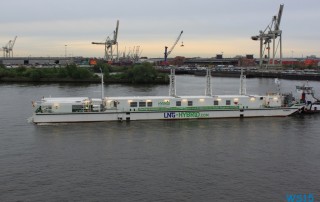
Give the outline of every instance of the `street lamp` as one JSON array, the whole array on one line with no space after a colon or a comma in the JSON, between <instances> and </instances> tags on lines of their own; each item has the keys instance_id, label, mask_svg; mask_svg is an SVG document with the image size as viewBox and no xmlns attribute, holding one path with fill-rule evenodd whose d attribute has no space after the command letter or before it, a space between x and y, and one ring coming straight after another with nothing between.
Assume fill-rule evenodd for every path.
<instances>
[{"instance_id":1,"label":"street lamp","mask_svg":"<svg viewBox=\"0 0 320 202\"><path fill-rule=\"evenodd\" d=\"M67 57L67 45L65 45L65 57Z\"/></svg>"}]
</instances>

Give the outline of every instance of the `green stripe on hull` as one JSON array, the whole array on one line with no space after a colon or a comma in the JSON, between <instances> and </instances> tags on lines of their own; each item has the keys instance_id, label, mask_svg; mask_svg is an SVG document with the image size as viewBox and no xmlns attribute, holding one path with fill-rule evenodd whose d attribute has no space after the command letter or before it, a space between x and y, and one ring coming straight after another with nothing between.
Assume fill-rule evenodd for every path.
<instances>
[{"instance_id":1,"label":"green stripe on hull","mask_svg":"<svg viewBox=\"0 0 320 202\"><path fill-rule=\"evenodd\" d=\"M210 110L232 110L239 109L239 106L202 106L200 107L153 107L147 108L148 107L141 108L136 109L139 111L193 111Z\"/></svg>"}]
</instances>

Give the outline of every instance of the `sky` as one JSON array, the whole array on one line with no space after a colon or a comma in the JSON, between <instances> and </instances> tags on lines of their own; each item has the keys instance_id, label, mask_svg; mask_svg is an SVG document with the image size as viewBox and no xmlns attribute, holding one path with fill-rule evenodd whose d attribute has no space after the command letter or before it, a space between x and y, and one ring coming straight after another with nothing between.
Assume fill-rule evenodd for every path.
<instances>
[{"instance_id":1,"label":"sky","mask_svg":"<svg viewBox=\"0 0 320 202\"><path fill-rule=\"evenodd\" d=\"M320 56L320 27L318 23L320 18L320 0L314 0L214 0L163 0L159 1L151 0L62 0L1 0L0 35L0 47L4 46L17 35L17 39L13 49L14 56L21 57L32 57L41 56L46 57L67 56L104 57L104 45L92 45L91 42L104 42L108 36L112 38L116 25L116 21L119 20L119 27L118 40L120 53L127 52L135 47L140 46L141 56L150 57L163 57L164 46L172 47L180 32L184 32L179 42L172 52L169 57L181 56L190 57L214 57L218 54L222 54L226 57L233 57L239 55L254 54L254 57L259 57L259 42L251 40L251 36L258 35L260 30L264 30L270 23L273 16L278 14L280 4L284 4L280 28L282 30L283 50L284 57L304 57L312 55ZM183 41L184 47L179 46Z\"/></svg>"}]
</instances>

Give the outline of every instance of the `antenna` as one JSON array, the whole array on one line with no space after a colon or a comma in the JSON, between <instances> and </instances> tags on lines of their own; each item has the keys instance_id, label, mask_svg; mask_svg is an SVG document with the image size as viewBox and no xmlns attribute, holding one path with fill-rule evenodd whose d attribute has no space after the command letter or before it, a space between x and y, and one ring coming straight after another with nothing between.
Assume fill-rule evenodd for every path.
<instances>
[{"instance_id":1,"label":"antenna","mask_svg":"<svg viewBox=\"0 0 320 202\"><path fill-rule=\"evenodd\" d=\"M104 97L104 75L102 70L100 67L101 75L101 98L103 101Z\"/></svg>"},{"instance_id":2,"label":"antenna","mask_svg":"<svg viewBox=\"0 0 320 202\"><path fill-rule=\"evenodd\" d=\"M169 92L169 96L171 96L175 97L176 96L176 92L175 77L175 68L172 66L170 71L171 73L169 77L170 79L170 85Z\"/></svg>"},{"instance_id":3,"label":"antenna","mask_svg":"<svg viewBox=\"0 0 320 202\"><path fill-rule=\"evenodd\" d=\"M243 74L243 68L241 68L240 82L240 86L239 93L241 95L245 95L246 93L246 75Z\"/></svg>"},{"instance_id":4,"label":"antenna","mask_svg":"<svg viewBox=\"0 0 320 202\"><path fill-rule=\"evenodd\" d=\"M206 88L205 95L208 96L212 96L211 80L211 74L210 67L207 67L206 72Z\"/></svg>"},{"instance_id":5,"label":"antenna","mask_svg":"<svg viewBox=\"0 0 320 202\"><path fill-rule=\"evenodd\" d=\"M279 79L277 78L275 78L275 81L274 81L277 86L277 89L280 94L280 83L281 83Z\"/></svg>"}]
</instances>

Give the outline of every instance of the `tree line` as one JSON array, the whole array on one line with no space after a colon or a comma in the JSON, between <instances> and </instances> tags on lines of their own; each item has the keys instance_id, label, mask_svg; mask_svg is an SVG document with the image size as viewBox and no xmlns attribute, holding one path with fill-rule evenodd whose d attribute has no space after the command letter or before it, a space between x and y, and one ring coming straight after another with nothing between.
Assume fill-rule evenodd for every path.
<instances>
[{"instance_id":1,"label":"tree line","mask_svg":"<svg viewBox=\"0 0 320 202\"><path fill-rule=\"evenodd\" d=\"M17 68L7 68L3 65L0 65L0 79L5 78L10 78L17 81L23 80L34 81L46 81L46 79L52 81L61 81L62 79L66 80L75 81L87 81L98 82L101 78L95 73L99 73L103 72L105 83L116 83L118 82L123 83L144 84L161 83L168 83L169 81L168 76L169 75L157 72L153 65L148 63L136 64L132 66L111 66L103 62L98 63L94 66L92 68L80 67L74 64L70 64L65 67L61 67L57 68L53 67L49 68L39 68L29 67L27 68L22 66Z\"/></svg>"}]
</instances>

